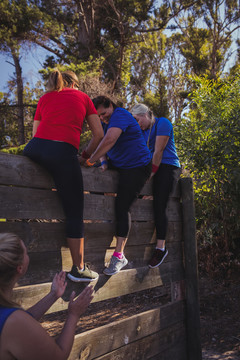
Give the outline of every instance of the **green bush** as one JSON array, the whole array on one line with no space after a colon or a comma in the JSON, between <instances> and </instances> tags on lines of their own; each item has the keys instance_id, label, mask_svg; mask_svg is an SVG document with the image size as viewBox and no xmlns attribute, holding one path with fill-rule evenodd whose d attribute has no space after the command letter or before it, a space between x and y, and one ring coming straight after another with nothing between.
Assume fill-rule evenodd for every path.
<instances>
[{"instance_id":1,"label":"green bush","mask_svg":"<svg viewBox=\"0 0 240 360\"><path fill-rule=\"evenodd\" d=\"M206 77L194 77L195 89L192 93L190 110L176 127L175 134L178 147L178 152L182 162L195 179L195 197L197 224L198 233L202 241L212 242L218 238L223 239L226 249L230 246L234 240L239 239L240 223L240 122L240 77L236 76L235 80L226 79L210 80Z\"/></svg>"},{"instance_id":2,"label":"green bush","mask_svg":"<svg viewBox=\"0 0 240 360\"><path fill-rule=\"evenodd\" d=\"M22 155L24 149L26 145L27 144L22 144L24 145L21 145L17 147L13 147L9 148L1 149L1 152L17 155Z\"/></svg>"}]
</instances>

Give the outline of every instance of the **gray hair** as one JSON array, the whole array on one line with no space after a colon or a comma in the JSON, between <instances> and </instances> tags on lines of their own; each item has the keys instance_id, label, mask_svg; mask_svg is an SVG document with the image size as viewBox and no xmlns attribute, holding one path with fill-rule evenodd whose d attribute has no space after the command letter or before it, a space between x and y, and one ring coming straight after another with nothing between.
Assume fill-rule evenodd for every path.
<instances>
[{"instance_id":1,"label":"gray hair","mask_svg":"<svg viewBox=\"0 0 240 360\"><path fill-rule=\"evenodd\" d=\"M152 124L155 120L153 113L145 104L135 104L130 111L133 116L136 115L143 115L147 113L148 116L151 121Z\"/></svg>"}]
</instances>

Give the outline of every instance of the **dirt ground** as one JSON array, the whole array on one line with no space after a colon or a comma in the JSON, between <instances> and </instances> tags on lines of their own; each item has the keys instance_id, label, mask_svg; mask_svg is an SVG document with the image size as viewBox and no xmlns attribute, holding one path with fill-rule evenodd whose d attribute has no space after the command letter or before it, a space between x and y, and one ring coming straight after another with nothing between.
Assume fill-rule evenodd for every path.
<instances>
[{"instance_id":1,"label":"dirt ground","mask_svg":"<svg viewBox=\"0 0 240 360\"><path fill-rule=\"evenodd\" d=\"M201 334L203 360L236 360L240 359L240 295L239 270L227 275L225 279L221 277L213 279L205 275L200 275L199 282L200 306ZM77 332L81 332L116 321L152 308L159 306L159 302L163 305L170 301L169 296L160 297L159 287L150 290L117 298L114 302L111 300L91 304L87 312L81 319L78 325ZM52 315L46 315L43 319L42 325L46 328L51 335L57 335L61 330L66 317L66 312L61 312L57 319Z\"/></svg>"},{"instance_id":2,"label":"dirt ground","mask_svg":"<svg viewBox=\"0 0 240 360\"><path fill-rule=\"evenodd\" d=\"M201 339L202 343L203 359L208 360L216 359L227 360L235 360L240 359L240 305L239 301L240 297L240 284L237 279L217 280L210 280L205 277L200 279L199 283L200 297L200 309L201 331Z\"/></svg>"}]
</instances>

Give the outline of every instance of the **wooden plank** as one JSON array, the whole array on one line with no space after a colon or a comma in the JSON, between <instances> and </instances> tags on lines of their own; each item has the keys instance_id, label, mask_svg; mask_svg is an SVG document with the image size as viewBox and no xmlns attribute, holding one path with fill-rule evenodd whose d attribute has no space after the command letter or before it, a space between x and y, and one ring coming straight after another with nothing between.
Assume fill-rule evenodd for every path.
<instances>
[{"instance_id":1,"label":"wooden plank","mask_svg":"<svg viewBox=\"0 0 240 360\"><path fill-rule=\"evenodd\" d=\"M184 178L180 180L182 194L183 216L183 228L184 250L185 257L186 287L187 309L187 333L188 355L188 360L202 360L200 322L199 293L198 292L198 269L197 252L196 231L195 214L193 194L193 184L191 178Z\"/></svg>"},{"instance_id":2,"label":"wooden plank","mask_svg":"<svg viewBox=\"0 0 240 360\"><path fill-rule=\"evenodd\" d=\"M24 242L26 246L29 253L35 252L52 251L61 251L61 248L66 248L67 246L65 232L65 223L61 222L54 222L18 221L7 221L5 222L0 222L0 232L11 232L17 234Z\"/></svg>"},{"instance_id":3,"label":"wooden plank","mask_svg":"<svg viewBox=\"0 0 240 360\"><path fill-rule=\"evenodd\" d=\"M172 354L174 353L176 357L171 358L166 355L173 349L180 344L185 342L185 329L184 324L180 323L175 325L151 335L137 341L133 343L127 344L116 350L102 356L94 358L97 360L123 360L127 359L136 360L147 360L160 353L161 355L160 359L181 360L186 360L186 358L182 355L186 355L186 351L184 351L184 354L180 354L173 351Z\"/></svg>"},{"instance_id":4,"label":"wooden plank","mask_svg":"<svg viewBox=\"0 0 240 360\"><path fill-rule=\"evenodd\" d=\"M30 252L29 254L30 262L28 272L19 280L19 284L24 285L33 284L51 281L56 272L60 271L62 269L69 271L72 265L72 258L68 249L65 248L59 251ZM128 269L146 266L152 254L153 250L153 245L145 246L147 245L136 245L134 246L127 246L125 252L127 258L129 262L125 269ZM85 261L90 264L91 268L97 272L102 273L105 264L109 263L111 257L114 249L99 248L95 246L95 249L85 249ZM169 244L168 248L169 254L164 262L182 261L182 246L180 242Z\"/></svg>"},{"instance_id":5,"label":"wooden plank","mask_svg":"<svg viewBox=\"0 0 240 360\"><path fill-rule=\"evenodd\" d=\"M4 222L0 222L0 232L12 232L17 234L24 242L29 252L60 251L67 247L65 235L65 223L61 222L57 222L15 221L8 221ZM116 239L114 236L115 226L114 222L105 222L91 223L85 223L85 249L103 248L104 249L116 246ZM127 246L138 245L144 245L155 244L156 240L156 236L153 222L132 222ZM182 222L169 222L168 227L168 231L165 243L182 242Z\"/></svg>"},{"instance_id":6,"label":"wooden plank","mask_svg":"<svg viewBox=\"0 0 240 360\"><path fill-rule=\"evenodd\" d=\"M1 201L0 218L13 219L63 219L65 218L59 198L56 191L38 189L24 188L5 186L0 186L0 195ZM84 201L84 220L96 220L113 221L115 217L114 208L115 197L111 196L98 195L94 194L85 194ZM153 219L152 200L139 199L132 205L131 212L132 221L149 221ZM179 200L175 198L171 198L168 203L167 212L170 221L181 221L181 206Z\"/></svg>"},{"instance_id":7,"label":"wooden plank","mask_svg":"<svg viewBox=\"0 0 240 360\"><path fill-rule=\"evenodd\" d=\"M147 359L150 360L185 360L187 359L186 348L186 339L183 334L183 339L179 338L177 342L173 343L175 344L169 348L168 348L165 350L161 350L161 352ZM185 331L185 329L182 330Z\"/></svg>"},{"instance_id":8,"label":"wooden plank","mask_svg":"<svg viewBox=\"0 0 240 360\"><path fill-rule=\"evenodd\" d=\"M159 333L160 331L173 326L177 323L177 331L180 323L184 323L184 311L185 307L184 302L178 302L173 304L168 304L155 309L151 310L132 316L127 319L121 320L86 332L75 336L74 343L69 359L69 360L78 359L83 359L83 353L88 353L87 359L93 359L118 349L124 350L122 349L128 344L134 343L139 340L143 339L155 333ZM131 359L133 358L128 356L124 359Z\"/></svg>"},{"instance_id":9,"label":"wooden plank","mask_svg":"<svg viewBox=\"0 0 240 360\"><path fill-rule=\"evenodd\" d=\"M144 290L163 285L168 287L169 283L172 281L179 281L184 277L184 273L182 263L180 262L171 263L170 261L162 264L160 268L150 269L147 267L138 268L134 269L124 270L112 277L108 277L102 274L100 274L98 281L93 283L96 293L93 302L96 302ZM25 308L29 308L43 297L50 291L51 283L45 283L36 285L20 286L15 288L13 293L15 301ZM67 287L63 297L56 302L49 310L48 313L64 310L67 308L67 303L69 300L70 295L73 290L75 291L77 295L83 290L86 284L74 283L67 279Z\"/></svg>"},{"instance_id":10,"label":"wooden plank","mask_svg":"<svg viewBox=\"0 0 240 360\"><path fill-rule=\"evenodd\" d=\"M50 189L54 187L54 183L50 175L40 166L24 156L8 154L0 152L0 184L5 185L10 185L30 187L45 188Z\"/></svg>"},{"instance_id":11,"label":"wooden plank","mask_svg":"<svg viewBox=\"0 0 240 360\"><path fill-rule=\"evenodd\" d=\"M10 185L26 187L33 187L43 189L52 189L54 186L53 180L45 170L37 164L24 156L1 153L0 151L0 184L5 185ZM108 170L103 172L98 168L86 168L82 167L84 186L85 191L90 191L112 193L116 192L118 177L117 172ZM141 193L144 195L151 195L152 192L151 187L152 187L151 182L145 185ZM176 183L171 196L176 197L180 197L179 187Z\"/></svg>"},{"instance_id":12,"label":"wooden plank","mask_svg":"<svg viewBox=\"0 0 240 360\"><path fill-rule=\"evenodd\" d=\"M63 219L65 218L60 201L57 195L56 191L37 189L15 187L5 186L0 186L0 193L1 203L0 214L0 218L13 219Z\"/></svg>"}]
</instances>

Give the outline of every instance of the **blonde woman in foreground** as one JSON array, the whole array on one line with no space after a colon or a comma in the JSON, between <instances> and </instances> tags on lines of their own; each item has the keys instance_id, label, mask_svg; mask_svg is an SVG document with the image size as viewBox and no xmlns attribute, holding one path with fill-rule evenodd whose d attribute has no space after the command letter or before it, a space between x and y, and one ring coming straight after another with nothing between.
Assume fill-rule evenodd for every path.
<instances>
[{"instance_id":1,"label":"blonde woman in foreground","mask_svg":"<svg viewBox=\"0 0 240 360\"><path fill-rule=\"evenodd\" d=\"M65 273L62 271L54 277L49 294L32 307L26 311L23 309L11 299L15 283L26 273L29 263L29 259L26 248L23 242L17 235L3 232L0 236L0 360L11 360L15 359L22 360L53 360L67 359L70 353L73 343L76 326L80 316L85 312L93 297L93 291L92 287L86 287L82 293L74 300L75 293L71 293L68 309L68 315L61 334L55 339L51 338L38 322L38 321L57 299L62 296L66 288Z\"/></svg>"}]
</instances>

